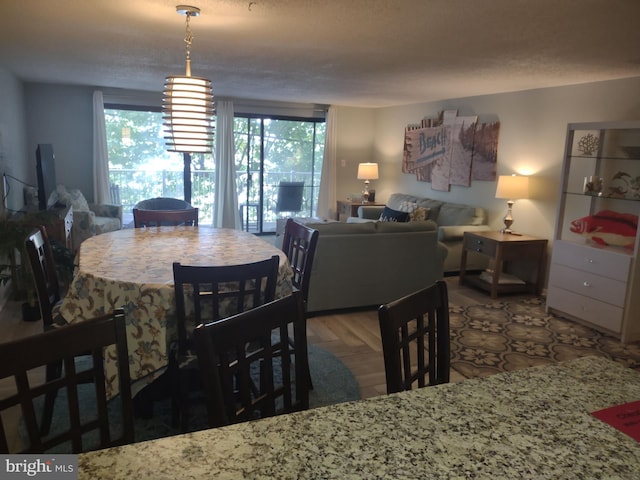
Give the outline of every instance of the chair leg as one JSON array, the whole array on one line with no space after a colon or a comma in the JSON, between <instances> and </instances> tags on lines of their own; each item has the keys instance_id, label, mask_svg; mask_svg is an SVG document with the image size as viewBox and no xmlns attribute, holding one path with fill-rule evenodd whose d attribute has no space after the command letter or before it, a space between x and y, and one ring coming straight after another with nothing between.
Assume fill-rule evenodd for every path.
<instances>
[{"instance_id":1,"label":"chair leg","mask_svg":"<svg viewBox=\"0 0 640 480\"><path fill-rule=\"evenodd\" d=\"M310 369L309 365L307 363L307 373L309 389L312 390L313 390L313 384Z\"/></svg>"},{"instance_id":2,"label":"chair leg","mask_svg":"<svg viewBox=\"0 0 640 480\"><path fill-rule=\"evenodd\" d=\"M45 397L42 418L40 428L40 434L44 436L48 435L50 430L55 402L57 395L57 391L47 393ZM45 377L47 382L60 378L62 371L62 362L47 364Z\"/></svg>"}]
</instances>

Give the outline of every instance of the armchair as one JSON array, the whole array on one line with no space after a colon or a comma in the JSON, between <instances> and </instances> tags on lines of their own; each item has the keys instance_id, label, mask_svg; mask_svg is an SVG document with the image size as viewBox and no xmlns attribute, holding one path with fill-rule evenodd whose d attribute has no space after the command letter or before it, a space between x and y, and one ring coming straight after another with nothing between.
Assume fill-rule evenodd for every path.
<instances>
[{"instance_id":1,"label":"armchair","mask_svg":"<svg viewBox=\"0 0 640 480\"><path fill-rule=\"evenodd\" d=\"M63 185L58 185L56 191L57 197L57 203L73 207L73 215L72 236L74 249L77 249L83 241L95 235L117 230L122 229L122 218L123 210L121 205L101 204L89 204L80 190L76 189L68 189ZM37 209L37 190L32 187L26 187L24 194L26 207L30 209L33 208Z\"/></svg>"},{"instance_id":2,"label":"armchair","mask_svg":"<svg viewBox=\"0 0 640 480\"><path fill-rule=\"evenodd\" d=\"M76 189L71 189L67 190L64 185L58 185L57 189L58 197L58 202L73 207L73 213L74 219L72 227L73 246L77 249L83 241L95 235L118 230L122 228L122 214L123 210L121 205L101 204L88 204L81 191Z\"/></svg>"}]
</instances>

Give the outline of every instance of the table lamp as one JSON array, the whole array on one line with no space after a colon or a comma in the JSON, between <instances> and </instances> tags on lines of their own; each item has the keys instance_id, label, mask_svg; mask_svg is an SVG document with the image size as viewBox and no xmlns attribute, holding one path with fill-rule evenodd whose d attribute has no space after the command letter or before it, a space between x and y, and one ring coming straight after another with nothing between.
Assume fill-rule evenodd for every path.
<instances>
[{"instance_id":1,"label":"table lamp","mask_svg":"<svg viewBox=\"0 0 640 480\"><path fill-rule=\"evenodd\" d=\"M370 180L374 180L379 178L378 171L378 164L376 163L364 162L366 163L359 163L358 169L357 178L364 181L363 203L368 203L369 199L369 192L368 188L369 186Z\"/></svg>"},{"instance_id":2,"label":"table lamp","mask_svg":"<svg viewBox=\"0 0 640 480\"><path fill-rule=\"evenodd\" d=\"M514 199L525 199L529 197L529 179L527 176L509 175L501 175L498 179L497 187L495 197L502 199L508 199L508 210L506 215L503 220L506 227L500 231L503 233L511 235L512 231L510 228L513 222L512 211L512 207L514 203Z\"/></svg>"}]
</instances>

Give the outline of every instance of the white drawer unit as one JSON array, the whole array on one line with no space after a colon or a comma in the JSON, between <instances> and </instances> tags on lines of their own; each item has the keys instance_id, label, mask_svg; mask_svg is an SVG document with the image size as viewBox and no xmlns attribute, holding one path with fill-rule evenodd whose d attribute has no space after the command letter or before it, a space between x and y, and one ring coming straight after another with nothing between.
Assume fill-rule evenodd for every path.
<instances>
[{"instance_id":1,"label":"white drawer unit","mask_svg":"<svg viewBox=\"0 0 640 480\"><path fill-rule=\"evenodd\" d=\"M640 122L568 124L558 210L556 221L547 291L547 307L549 311L575 320L585 322L617 337L623 342L640 341L640 271L638 256L640 242L637 233L638 216L640 212L640 197L632 187L631 179L640 178Z\"/></svg>"},{"instance_id":2,"label":"white drawer unit","mask_svg":"<svg viewBox=\"0 0 640 480\"><path fill-rule=\"evenodd\" d=\"M583 295L593 299L605 302L623 308L626 296L627 283L588 272L570 268L559 264L552 264L550 276L550 285L559 288L564 289L579 295Z\"/></svg>"},{"instance_id":3,"label":"white drawer unit","mask_svg":"<svg viewBox=\"0 0 640 480\"><path fill-rule=\"evenodd\" d=\"M621 335L621 330L624 310L620 307L604 302L557 287L548 291L547 298L548 305L553 305L553 310L587 322L617 336Z\"/></svg>"},{"instance_id":4,"label":"white drawer unit","mask_svg":"<svg viewBox=\"0 0 640 480\"><path fill-rule=\"evenodd\" d=\"M591 273L595 275L618 280L626 283L628 279L631 262L631 254L623 252L616 252L560 240L553 245L552 263L562 265L578 270Z\"/></svg>"}]
</instances>

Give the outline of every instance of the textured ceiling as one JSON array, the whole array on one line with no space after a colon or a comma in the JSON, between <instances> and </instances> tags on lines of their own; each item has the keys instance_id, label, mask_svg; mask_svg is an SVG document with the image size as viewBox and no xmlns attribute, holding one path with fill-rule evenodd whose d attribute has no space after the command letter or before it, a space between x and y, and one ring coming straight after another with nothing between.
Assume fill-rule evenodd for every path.
<instances>
[{"instance_id":1,"label":"textured ceiling","mask_svg":"<svg viewBox=\"0 0 640 480\"><path fill-rule=\"evenodd\" d=\"M212 79L216 96L223 97L375 107L640 76L640 0L252 0L187 0L188 4L200 7L202 15L191 20L193 75ZM185 19L175 12L176 0L1 0L0 5L0 65L25 80L156 91L161 91L165 75L184 73Z\"/></svg>"}]
</instances>

